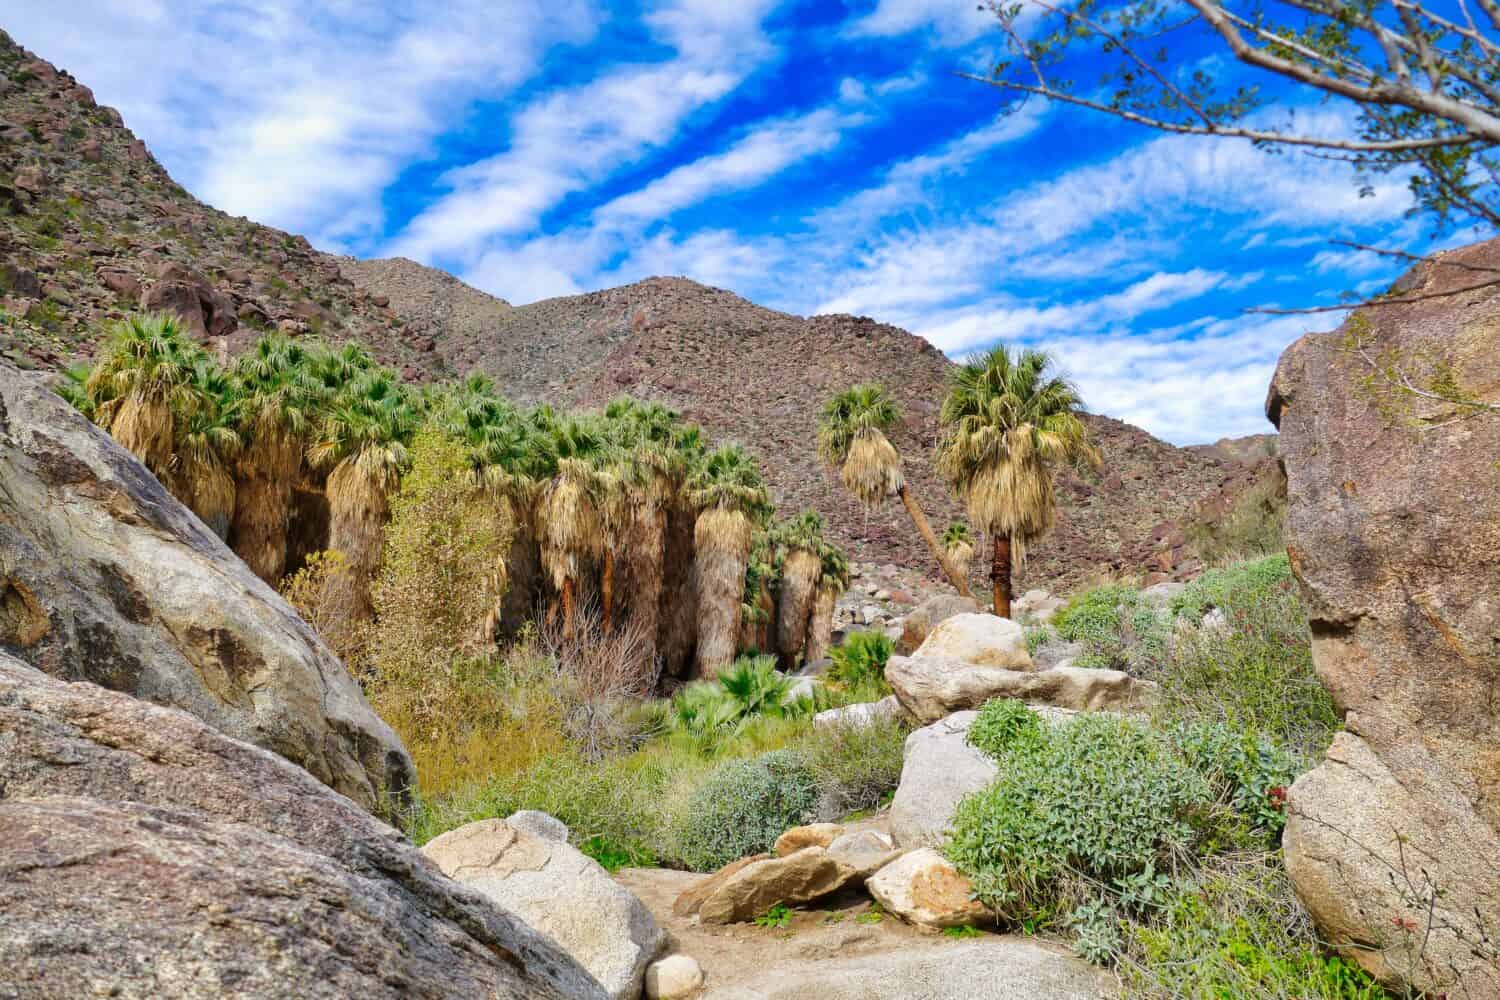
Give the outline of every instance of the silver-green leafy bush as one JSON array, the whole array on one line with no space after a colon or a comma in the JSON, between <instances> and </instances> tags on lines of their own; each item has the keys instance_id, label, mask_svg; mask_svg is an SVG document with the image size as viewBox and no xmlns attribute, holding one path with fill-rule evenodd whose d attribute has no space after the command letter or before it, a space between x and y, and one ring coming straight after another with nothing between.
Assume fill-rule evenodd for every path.
<instances>
[{"instance_id":1,"label":"silver-green leafy bush","mask_svg":"<svg viewBox=\"0 0 1500 1000\"><path fill-rule=\"evenodd\" d=\"M815 813L819 794L817 782L804 756L793 751L775 751L750 758L722 763L694 793L686 809L677 836L679 857L693 870L710 871L745 856L769 850L778 836L787 829L810 821Z\"/></svg>"}]
</instances>

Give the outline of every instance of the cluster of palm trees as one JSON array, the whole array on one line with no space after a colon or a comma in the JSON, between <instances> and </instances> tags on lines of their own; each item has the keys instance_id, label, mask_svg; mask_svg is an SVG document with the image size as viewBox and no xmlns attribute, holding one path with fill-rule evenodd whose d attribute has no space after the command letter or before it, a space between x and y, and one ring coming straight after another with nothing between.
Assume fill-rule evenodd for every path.
<instances>
[{"instance_id":1,"label":"cluster of palm trees","mask_svg":"<svg viewBox=\"0 0 1500 1000\"><path fill-rule=\"evenodd\" d=\"M1052 357L1036 349L1010 350L1002 344L963 363L952 372L939 417L942 432L934 454L937 468L964 503L972 526L992 539L991 579L994 614L1010 616L1013 566L1023 563L1029 546L1049 532L1057 520L1053 470L1063 462L1096 464L1099 460L1080 415L1081 399L1071 382L1055 374ZM839 470L844 485L859 502L872 508L894 495L899 498L947 578L961 595L969 596L968 575L975 548L967 525L951 524L940 543L907 485L898 453L885 434L901 416L894 402L880 384L865 383L836 394L826 403L819 428L819 448L825 461Z\"/></svg>"},{"instance_id":2,"label":"cluster of palm trees","mask_svg":"<svg viewBox=\"0 0 1500 1000\"><path fill-rule=\"evenodd\" d=\"M515 531L491 578L493 611L481 628L493 637L544 614L568 638L578 631L579 615L597 615L605 631L625 622L656 639L650 653L671 675L713 675L732 662L746 640L769 652L784 635L788 659L827 648L828 623L814 623L814 610L830 621L833 601L847 583L847 567L814 513L777 525L766 484L754 460L737 444L709 445L698 428L664 406L622 398L596 412L560 413L545 405L523 411L506 400L482 374L449 386L408 387L355 343L332 347L269 333L238 358L221 364L190 339L171 316L144 316L120 322L93 368L70 370L58 390L132 452L267 582L277 585L297 561L289 546L296 494L326 496L328 514L322 547L342 554L340 603L357 619L371 615L370 584L380 565L385 524L419 427L434 428L461 445L473 488L505 507ZM759 635L751 625L763 616L775 616L776 634Z\"/></svg>"}]
</instances>

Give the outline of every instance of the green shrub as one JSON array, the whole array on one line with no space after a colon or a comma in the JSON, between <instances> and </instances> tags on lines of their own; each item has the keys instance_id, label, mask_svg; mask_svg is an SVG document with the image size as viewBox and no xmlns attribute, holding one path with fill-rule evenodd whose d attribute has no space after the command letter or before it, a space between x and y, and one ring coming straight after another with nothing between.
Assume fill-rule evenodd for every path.
<instances>
[{"instance_id":1,"label":"green shrub","mask_svg":"<svg viewBox=\"0 0 1500 1000\"><path fill-rule=\"evenodd\" d=\"M744 734L747 726L758 717L781 718L808 714L812 706L800 699L789 704L787 698L792 681L776 670L774 657L759 655L742 656L716 679L696 682L678 690L672 701L671 729L692 738L702 753L717 753Z\"/></svg>"},{"instance_id":2,"label":"green shrub","mask_svg":"<svg viewBox=\"0 0 1500 1000\"><path fill-rule=\"evenodd\" d=\"M1141 723L1105 715L1083 715L1065 725L1044 728L1041 738L1012 740L1003 754L997 779L988 789L965 798L958 807L947 849L948 857L971 878L976 894L1007 918L1055 921L1080 900L1078 880L1109 885L1168 866L1171 858L1191 851L1199 837L1193 821L1213 804L1210 783L1184 763L1166 738Z\"/></svg>"},{"instance_id":3,"label":"green shrub","mask_svg":"<svg viewBox=\"0 0 1500 1000\"><path fill-rule=\"evenodd\" d=\"M1058 635L1065 640L1083 643L1085 650L1075 661L1076 666L1103 669L1138 670L1159 656L1165 645L1166 625L1154 609L1142 602L1138 592L1128 584L1110 584L1076 594L1058 613L1053 623Z\"/></svg>"},{"instance_id":4,"label":"green shrub","mask_svg":"<svg viewBox=\"0 0 1500 1000\"><path fill-rule=\"evenodd\" d=\"M1236 729L1224 723L1202 722L1173 725L1168 732L1169 738L1186 763L1207 780L1228 822L1221 825L1218 832L1237 846L1265 846L1277 842L1285 822L1285 797L1287 789L1308 761L1299 761L1292 753L1261 734Z\"/></svg>"},{"instance_id":5,"label":"green shrub","mask_svg":"<svg viewBox=\"0 0 1500 1000\"><path fill-rule=\"evenodd\" d=\"M1388 996L1363 970L1341 958L1323 955L1307 914L1294 895L1277 853L1225 858L1173 887L1157 906L1134 917L1117 917L1117 969L1127 1000L1263 998L1267 1000L1381 1000Z\"/></svg>"},{"instance_id":6,"label":"green shrub","mask_svg":"<svg viewBox=\"0 0 1500 1000\"><path fill-rule=\"evenodd\" d=\"M776 751L748 759L729 761L719 765L691 797L677 832L678 853L691 870L711 871L742 857L769 850L776 838L788 828L808 822L813 817L819 795L816 780L802 755L788 751Z\"/></svg>"},{"instance_id":7,"label":"green shrub","mask_svg":"<svg viewBox=\"0 0 1500 1000\"><path fill-rule=\"evenodd\" d=\"M1170 650L1150 676L1160 684L1159 716L1167 721L1226 720L1236 728L1257 731L1310 757L1324 752L1339 722L1331 699L1314 672L1307 616L1285 555L1206 572L1172 602L1180 624ZM1216 609L1224 613L1225 626L1212 628L1196 627L1206 613Z\"/></svg>"},{"instance_id":8,"label":"green shrub","mask_svg":"<svg viewBox=\"0 0 1500 1000\"><path fill-rule=\"evenodd\" d=\"M1014 699L1000 698L987 701L979 711L967 734L967 742L993 757L1000 757L1021 739L1034 740L1042 737L1043 720L1023 703Z\"/></svg>"},{"instance_id":9,"label":"green shrub","mask_svg":"<svg viewBox=\"0 0 1500 1000\"><path fill-rule=\"evenodd\" d=\"M841 818L852 812L880 806L899 784L904 758L904 745L909 729L897 720L883 719L864 724L814 728L797 746L814 777L819 791L818 818L830 820Z\"/></svg>"},{"instance_id":10,"label":"green shrub","mask_svg":"<svg viewBox=\"0 0 1500 1000\"><path fill-rule=\"evenodd\" d=\"M1030 626L1025 628L1025 636L1028 654L1033 657L1037 656L1038 651L1052 639L1052 630L1043 624L1039 626Z\"/></svg>"},{"instance_id":11,"label":"green shrub","mask_svg":"<svg viewBox=\"0 0 1500 1000\"><path fill-rule=\"evenodd\" d=\"M856 631L847 636L843 644L830 652L832 663L826 674L827 680L850 689L867 690L882 697L890 691L884 677L885 667L894 650L894 642L880 631Z\"/></svg>"}]
</instances>

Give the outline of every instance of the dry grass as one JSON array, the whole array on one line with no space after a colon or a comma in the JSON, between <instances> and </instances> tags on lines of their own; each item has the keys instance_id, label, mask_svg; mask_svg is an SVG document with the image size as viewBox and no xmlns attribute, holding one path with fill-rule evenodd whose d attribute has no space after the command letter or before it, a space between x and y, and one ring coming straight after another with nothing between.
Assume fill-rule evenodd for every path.
<instances>
[{"instance_id":1,"label":"dry grass","mask_svg":"<svg viewBox=\"0 0 1500 1000\"><path fill-rule=\"evenodd\" d=\"M884 434L876 430L866 430L855 438L841 467L841 479L845 488L867 507L877 506L887 498L899 492L905 483L899 454Z\"/></svg>"},{"instance_id":2,"label":"dry grass","mask_svg":"<svg viewBox=\"0 0 1500 1000\"><path fill-rule=\"evenodd\" d=\"M697 670L701 676L712 677L734 660L739 632L745 572L752 543L752 526L749 518L741 511L712 506L700 514L695 527L697 602Z\"/></svg>"},{"instance_id":3,"label":"dry grass","mask_svg":"<svg viewBox=\"0 0 1500 1000\"><path fill-rule=\"evenodd\" d=\"M556 687L565 705L564 727L571 744L579 749L587 760L593 761L626 748L634 733L621 724L621 716L632 704L653 694L661 669L653 654L651 636L638 622L627 622L613 629L604 629L600 615L592 608L586 608L579 614L571 636L559 625L541 628L541 647L556 670Z\"/></svg>"}]
</instances>

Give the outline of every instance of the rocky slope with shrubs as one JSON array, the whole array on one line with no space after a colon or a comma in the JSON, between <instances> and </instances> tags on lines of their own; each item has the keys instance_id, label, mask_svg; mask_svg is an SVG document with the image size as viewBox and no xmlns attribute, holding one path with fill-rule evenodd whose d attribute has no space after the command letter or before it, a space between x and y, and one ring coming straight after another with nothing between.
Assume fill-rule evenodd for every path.
<instances>
[{"instance_id":1,"label":"rocky slope with shrubs","mask_svg":"<svg viewBox=\"0 0 1500 1000\"><path fill-rule=\"evenodd\" d=\"M0 34L0 354L21 367L57 368L94 353L109 321L141 308L174 311L215 354L236 354L265 329L363 342L411 382L449 377L482 367L517 401L593 405L624 392L669 403L720 437L739 439L762 460L782 508L815 507L829 519L839 540L861 561L921 567L933 581L940 578L898 504L868 515L857 508L815 458L814 431L819 408L830 393L862 380L887 382L906 417L893 439L937 528L962 514L934 473L929 459L948 361L926 341L897 328L852 316L796 317L759 307L731 293L678 278L654 278L628 286L514 308L439 271L402 260L359 261L317 252L305 239L220 212L196 200L170 177L114 109L99 106L86 86ZM1242 448L1203 452L1173 447L1129 425L1099 415L1089 421L1105 461L1099 472L1063 473L1059 531L1036 551L1022 582L1056 586L1119 571L1189 575L1199 567L1185 525L1194 504L1234 486Z\"/></svg>"}]
</instances>

